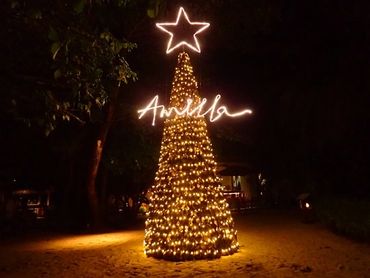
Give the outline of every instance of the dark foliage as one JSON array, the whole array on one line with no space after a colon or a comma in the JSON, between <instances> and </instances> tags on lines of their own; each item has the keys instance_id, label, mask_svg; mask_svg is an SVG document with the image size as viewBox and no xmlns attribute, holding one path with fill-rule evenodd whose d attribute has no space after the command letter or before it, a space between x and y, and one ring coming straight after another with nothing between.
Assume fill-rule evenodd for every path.
<instances>
[{"instance_id":1,"label":"dark foliage","mask_svg":"<svg viewBox=\"0 0 370 278\"><path fill-rule=\"evenodd\" d=\"M370 202L359 199L338 198L328 197L323 199L316 204L316 212L320 221L335 232L349 237L358 240L370 242Z\"/></svg>"}]
</instances>

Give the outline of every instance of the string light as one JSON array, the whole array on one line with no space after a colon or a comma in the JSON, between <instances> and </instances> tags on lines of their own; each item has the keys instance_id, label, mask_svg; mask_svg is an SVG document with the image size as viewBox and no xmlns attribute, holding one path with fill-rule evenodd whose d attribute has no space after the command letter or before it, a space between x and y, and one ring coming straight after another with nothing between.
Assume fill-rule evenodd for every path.
<instances>
[{"instance_id":1,"label":"string light","mask_svg":"<svg viewBox=\"0 0 370 278\"><path fill-rule=\"evenodd\" d=\"M209 114L209 118L211 122L213 122L219 119L224 115L231 117L236 117L241 116L247 114L252 114L252 110L248 109L243 110L235 113L230 113L226 106L222 106L218 107L218 103L221 98L220 94L216 96L213 103L204 113L204 106L207 102L207 98L203 98L201 102L192 109L193 99L187 99L184 109L179 109L175 107L171 107L167 110L164 105L158 105L159 98L157 94L148 104L145 108L138 110L140 120L148 112L153 111L152 124L154 127L157 113L159 111L160 118L166 117L170 117L174 114L178 116L191 116L202 117Z\"/></svg>"},{"instance_id":2,"label":"string light","mask_svg":"<svg viewBox=\"0 0 370 278\"><path fill-rule=\"evenodd\" d=\"M156 26L163 31L169 34L170 38L168 42L167 47L166 53L168 54L170 53L177 48L183 45L184 45L195 51L199 53L201 52L199 43L197 39L196 35L200 33L206 29L210 26L210 24L205 22L191 22L188 17L187 13L185 11L181 6L178 12L177 18L175 22L167 23L169 22L163 23L157 23ZM184 40L180 40L177 44L173 43L174 39L174 32L171 32L171 29L178 26L180 20L184 20L185 19L188 23L189 25L199 27L197 31L193 34L193 39L194 39L193 43L190 43Z\"/></svg>"},{"instance_id":3,"label":"string light","mask_svg":"<svg viewBox=\"0 0 370 278\"><path fill-rule=\"evenodd\" d=\"M169 107L173 108L167 116L164 106L159 105L157 96L150 102L153 107L154 120L157 112L166 116L160 153L159 165L155 178L154 184L149 191L150 202L145 227L144 252L149 256L171 260L185 260L217 258L221 256L233 254L238 250L237 234L228 205L222 193L224 189L217 174L217 164L214 157L211 142L207 134L207 125L203 114L212 112L197 112L203 109L203 100L199 97L198 88L188 54L183 52L178 55L178 61L173 81ZM189 107L186 111L185 107Z\"/></svg>"}]
</instances>

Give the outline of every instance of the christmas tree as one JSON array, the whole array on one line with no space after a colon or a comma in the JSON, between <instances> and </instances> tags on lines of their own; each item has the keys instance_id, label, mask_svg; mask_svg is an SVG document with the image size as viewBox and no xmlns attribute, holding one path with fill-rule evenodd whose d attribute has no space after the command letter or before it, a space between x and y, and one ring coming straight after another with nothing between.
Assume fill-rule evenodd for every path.
<instances>
[{"instance_id":1,"label":"christmas tree","mask_svg":"<svg viewBox=\"0 0 370 278\"><path fill-rule=\"evenodd\" d=\"M214 158L211 142L207 134L207 126L204 116L175 113L165 120L159 162L159 166L151 192L148 216L146 223L144 247L146 255L171 260L181 260L215 258L236 252L239 246L233 220L227 203L222 193L223 189L220 180L216 172L217 165ZM191 98L194 109L201 101L196 81L188 54L183 52L178 55L178 60L172 85L169 107L181 111Z\"/></svg>"}]
</instances>

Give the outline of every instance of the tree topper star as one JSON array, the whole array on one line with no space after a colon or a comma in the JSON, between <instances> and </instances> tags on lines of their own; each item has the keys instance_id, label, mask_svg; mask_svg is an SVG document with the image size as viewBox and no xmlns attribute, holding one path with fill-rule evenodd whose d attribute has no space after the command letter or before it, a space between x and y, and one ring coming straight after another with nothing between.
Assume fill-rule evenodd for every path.
<instances>
[{"instance_id":1,"label":"tree topper star","mask_svg":"<svg viewBox=\"0 0 370 278\"><path fill-rule=\"evenodd\" d=\"M176 22L166 23L156 23L156 26L162 30L170 35L170 38L168 42L167 47L166 53L168 54L180 46L184 45L195 51L199 53L201 52L199 43L196 36L198 34L210 26L210 24L205 22L191 22L188 17L184 9L185 8L180 7L177 17ZM192 32L193 42L191 43L187 42L187 40L178 40L178 42L174 43L174 37L181 37L187 34L183 34L185 33L189 34L189 28ZM178 34L177 36L173 35L175 30ZM185 25L184 17L188 23Z\"/></svg>"}]
</instances>

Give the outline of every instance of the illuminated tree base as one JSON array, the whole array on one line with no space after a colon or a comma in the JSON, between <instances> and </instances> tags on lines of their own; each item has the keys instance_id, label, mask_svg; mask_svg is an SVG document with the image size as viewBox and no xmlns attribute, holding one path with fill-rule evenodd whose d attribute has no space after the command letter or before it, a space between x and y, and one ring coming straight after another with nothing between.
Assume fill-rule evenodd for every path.
<instances>
[{"instance_id":1,"label":"illuminated tree base","mask_svg":"<svg viewBox=\"0 0 370 278\"><path fill-rule=\"evenodd\" d=\"M239 248L239 244L236 240L236 237L232 236L232 239L222 239L217 240L212 246L195 246L187 239L182 239L182 242L188 243L183 245L177 245L174 249L173 245L177 243L172 241L172 249L170 246L166 246L166 244L160 244L161 240L156 241L154 240L151 245L145 243L146 245L145 253L148 257L152 257L162 259L173 261L197 260L204 259L214 259L219 258L223 256L231 255L237 252Z\"/></svg>"},{"instance_id":2,"label":"illuminated tree base","mask_svg":"<svg viewBox=\"0 0 370 278\"><path fill-rule=\"evenodd\" d=\"M206 260L213 259L217 259L221 257L222 256L226 256L231 255L237 252L238 251L238 247L234 247L234 248L225 249L224 252L221 248L221 250L216 250L195 255L195 254L192 255L184 252L179 254L170 251L164 252L166 251L158 251L160 252L153 251L149 252L145 252L148 257L154 257L152 258L162 259L170 261L180 261L197 260L208 259Z\"/></svg>"},{"instance_id":3,"label":"illuminated tree base","mask_svg":"<svg viewBox=\"0 0 370 278\"><path fill-rule=\"evenodd\" d=\"M237 241L237 235L228 205L220 191L220 187L208 187L208 194L204 192L193 190L198 187L186 187L195 191L189 193L191 200L186 200L187 195L183 196L175 194L176 188L167 189L160 190L157 186L149 208L148 217L146 223L144 247L146 256L175 261L206 259L213 259L232 254L238 251L239 245ZM158 201L158 196L160 191L167 191L169 196L162 196L162 200L168 201ZM207 199L202 197L194 198L192 196L197 196L208 195ZM175 200L171 202L173 195Z\"/></svg>"}]
</instances>

